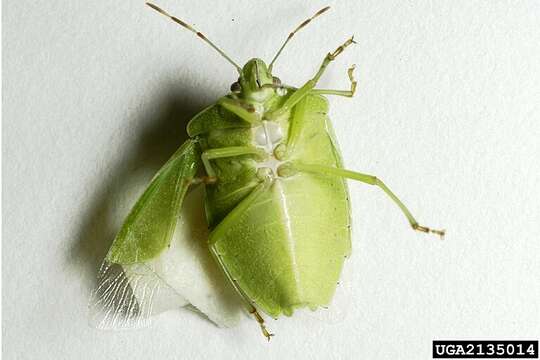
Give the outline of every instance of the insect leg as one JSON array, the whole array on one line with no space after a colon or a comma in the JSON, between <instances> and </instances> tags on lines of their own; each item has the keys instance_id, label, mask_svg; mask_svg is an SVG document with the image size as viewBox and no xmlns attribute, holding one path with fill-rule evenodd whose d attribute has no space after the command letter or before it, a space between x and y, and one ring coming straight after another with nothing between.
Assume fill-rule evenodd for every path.
<instances>
[{"instance_id":1,"label":"insect leg","mask_svg":"<svg viewBox=\"0 0 540 360\"><path fill-rule=\"evenodd\" d=\"M216 174L213 168L210 163L210 160L220 158L230 157L244 155L256 155L262 157L266 156L264 150L253 147L245 146L234 146L232 147L216 148L207 150L202 153L201 158L209 178L214 179L216 178Z\"/></svg>"},{"instance_id":2,"label":"insect leg","mask_svg":"<svg viewBox=\"0 0 540 360\"><path fill-rule=\"evenodd\" d=\"M200 177L196 177L191 180L191 184L193 185L206 184L212 184L216 182L216 178L215 178L208 176L202 176Z\"/></svg>"},{"instance_id":3,"label":"insect leg","mask_svg":"<svg viewBox=\"0 0 540 360\"><path fill-rule=\"evenodd\" d=\"M324 60L323 61L318 71L314 77L311 81L314 81L315 85L318 81L324 72L329 63L334 60L340 54L351 44L355 44L354 40L354 36L345 41L342 45L341 45L333 52L332 53L328 53Z\"/></svg>"},{"instance_id":4,"label":"insect leg","mask_svg":"<svg viewBox=\"0 0 540 360\"><path fill-rule=\"evenodd\" d=\"M242 289L235 278L231 274L223 263L222 254L220 254L215 245L216 241L218 241L224 232L227 232L228 228L253 204L261 194L268 190L271 184L271 183L268 179L260 184L235 208L227 216L212 232L209 237L209 248L211 253L233 287L237 292L247 307L250 313L254 315L255 319L258 323L264 336L269 340L274 334L268 332L266 328L264 320L257 310L253 305L256 305Z\"/></svg>"},{"instance_id":5,"label":"insect leg","mask_svg":"<svg viewBox=\"0 0 540 360\"><path fill-rule=\"evenodd\" d=\"M354 43L353 36L341 45L333 52L327 54L314 77L308 81L285 101L281 108L278 109L265 116L269 119L275 118L292 109L295 105L312 91L323 74L327 66L340 54L349 46ZM353 72L349 69L351 77Z\"/></svg>"},{"instance_id":6,"label":"insect leg","mask_svg":"<svg viewBox=\"0 0 540 360\"><path fill-rule=\"evenodd\" d=\"M273 333L269 333L267 329L266 328L264 320L260 314L258 312L255 307L252 306L250 312L252 314L253 314L260 327L263 334L267 339L269 342L270 340L270 338L275 335Z\"/></svg>"},{"instance_id":7,"label":"insect leg","mask_svg":"<svg viewBox=\"0 0 540 360\"><path fill-rule=\"evenodd\" d=\"M232 99L227 97L222 97L218 102L222 107L238 116L242 119L252 124L255 123L260 122L260 116L252 105L243 103L239 100Z\"/></svg>"},{"instance_id":8,"label":"insect leg","mask_svg":"<svg viewBox=\"0 0 540 360\"><path fill-rule=\"evenodd\" d=\"M407 208L393 192L379 179L375 176L332 167L313 164L306 164L297 162L287 164L285 170L289 170L290 175L290 170L304 172L308 172L346 178L377 186L383 190L399 207L407 219L414 230L423 232L436 234L443 238L445 234L445 230L439 230L433 229L420 225Z\"/></svg>"},{"instance_id":9,"label":"insect leg","mask_svg":"<svg viewBox=\"0 0 540 360\"><path fill-rule=\"evenodd\" d=\"M350 90L343 90L321 89L313 89L311 92L315 94L326 95L335 95L349 97L353 97L355 93L357 85L357 81L354 78L353 74L355 67L355 65L353 65L348 69L347 73L351 84Z\"/></svg>"}]
</instances>

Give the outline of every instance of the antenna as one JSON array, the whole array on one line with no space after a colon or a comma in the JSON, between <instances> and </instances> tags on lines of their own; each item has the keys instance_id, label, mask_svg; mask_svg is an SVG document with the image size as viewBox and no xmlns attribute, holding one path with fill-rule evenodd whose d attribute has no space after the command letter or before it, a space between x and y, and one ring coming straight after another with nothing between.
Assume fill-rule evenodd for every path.
<instances>
[{"instance_id":1,"label":"antenna","mask_svg":"<svg viewBox=\"0 0 540 360\"><path fill-rule=\"evenodd\" d=\"M227 55L218 47L214 44L203 34L191 26L176 17L169 14L164 10L152 3L147 2L146 5L163 15L169 18L176 23L196 34L200 38L207 43L213 48L229 62L237 69L240 74L242 70L241 67L237 64Z\"/></svg>"},{"instance_id":2,"label":"antenna","mask_svg":"<svg viewBox=\"0 0 540 360\"><path fill-rule=\"evenodd\" d=\"M287 38L278 51L270 63L268 69L271 74L272 68L274 63L281 53L284 48L293 36L301 29L313 20L324 13L325 12L330 9L330 6L326 6L320 10L311 17L304 21L293 31L289 34Z\"/></svg>"}]
</instances>

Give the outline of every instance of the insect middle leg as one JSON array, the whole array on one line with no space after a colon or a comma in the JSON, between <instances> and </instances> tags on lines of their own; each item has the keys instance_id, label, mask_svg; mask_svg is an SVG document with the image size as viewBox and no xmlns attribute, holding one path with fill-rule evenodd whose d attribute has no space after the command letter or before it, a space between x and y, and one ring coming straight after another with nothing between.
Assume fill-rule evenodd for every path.
<instances>
[{"instance_id":1,"label":"insect middle leg","mask_svg":"<svg viewBox=\"0 0 540 360\"><path fill-rule=\"evenodd\" d=\"M398 206L407 219L413 229L417 231L436 234L443 238L445 234L445 230L438 230L420 225L408 209L394 193L379 179L375 176L338 168L314 164L307 164L298 162L297 162L287 164L294 171L315 173L346 178L377 186L385 192Z\"/></svg>"},{"instance_id":2,"label":"insect middle leg","mask_svg":"<svg viewBox=\"0 0 540 360\"><path fill-rule=\"evenodd\" d=\"M231 147L227 147L210 149L203 152L201 156L202 161L206 171L209 178L215 180L216 178L216 174L210 162L210 160L214 159L237 156L246 155L256 155L263 158L267 155L264 150L253 147L245 146L235 146Z\"/></svg>"}]
</instances>

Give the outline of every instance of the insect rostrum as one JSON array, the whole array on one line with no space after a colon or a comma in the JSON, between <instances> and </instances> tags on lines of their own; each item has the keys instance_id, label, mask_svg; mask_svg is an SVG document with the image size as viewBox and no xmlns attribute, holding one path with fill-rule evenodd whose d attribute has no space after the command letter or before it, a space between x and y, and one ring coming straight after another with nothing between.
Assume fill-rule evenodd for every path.
<instances>
[{"instance_id":1,"label":"insect rostrum","mask_svg":"<svg viewBox=\"0 0 540 360\"><path fill-rule=\"evenodd\" d=\"M299 88L284 85L272 72L273 64L287 43L297 31L329 8L322 9L291 32L269 65L260 59L251 59L241 68L206 37L186 23L152 4L147 5L197 35L215 49L238 70L239 78L231 87L231 92L195 116L188 124L187 131L190 137L162 168L130 212L106 257L106 263L127 267L148 264L168 250L185 194L190 187L204 186L206 219L210 232L207 242L208 250L249 311L258 322L264 335L270 338L259 310L275 318L282 314L291 316L295 309L307 307L313 310L331 303L344 261L351 251L350 226L350 207L346 178L378 186L400 207L413 229L443 235L442 231L421 227L408 210L383 182L373 176L343 169L341 156L328 115L328 102L324 95L354 96L356 85L353 75L354 66L347 71L352 85L348 90L319 89L316 85L329 64L355 41L351 38L325 56L316 74ZM131 304L120 303L124 313L131 315ZM111 291L104 291L104 297L109 296Z\"/></svg>"}]
</instances>

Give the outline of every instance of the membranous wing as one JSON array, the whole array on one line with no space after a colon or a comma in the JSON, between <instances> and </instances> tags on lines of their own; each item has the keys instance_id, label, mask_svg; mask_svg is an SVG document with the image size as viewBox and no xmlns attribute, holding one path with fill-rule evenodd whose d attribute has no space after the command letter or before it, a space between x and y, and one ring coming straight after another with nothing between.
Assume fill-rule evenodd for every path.
<instances>
[{"instance_id":1,"label":"membranous wing","mask_svg":"<svg viewBox=\"0 0 540 360\"><path fill-rule=\"evenodd\" d=\"M189 139L160 170L132 209L115 239L100 270L97 286L90 302L91 324L102 329L117 329L142 327L147 325L151 316L161 312L190 304L208 316L210 320L221 326L233 326L237 321L241 310L234 293L212 259L207 247L208 232L203 207L203 186L188 190L200 167L200 151L197 143Z\"/></svg>"}]
</instances>

